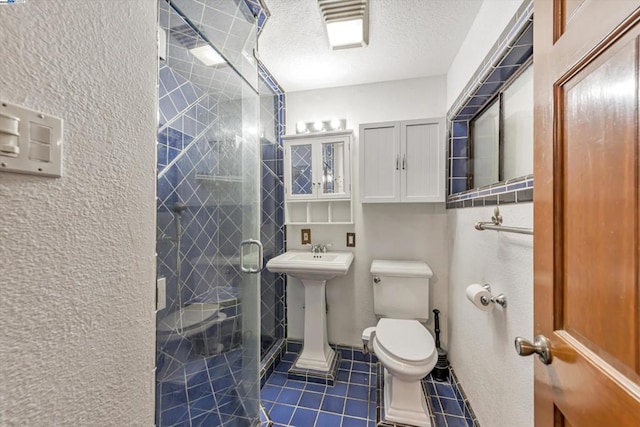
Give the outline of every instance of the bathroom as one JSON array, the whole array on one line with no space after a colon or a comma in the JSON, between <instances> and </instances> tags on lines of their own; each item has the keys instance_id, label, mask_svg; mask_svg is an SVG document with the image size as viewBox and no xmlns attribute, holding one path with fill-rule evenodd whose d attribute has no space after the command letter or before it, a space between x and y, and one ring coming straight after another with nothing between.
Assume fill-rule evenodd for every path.
<instances>
[{"instance_id":1,"label":"bathroom","mask_svg":"<svg viewBox=\"0 0 640 427\"><path fill-rule=\"evenodd\" d=\"M548 15L552 2L519 0L468 0L457 48L447 55L445 72L390 81L341 84L315 89L291 89L279 78L278 69L288 65L268 63L269 49L279 42L269 28L278 25L277 7L287 7L287 1L215 1L243 14L239 31L257 44L262 64L259 76L249 58L229 57L233 67L217 67L215 72L228 84L191 93L187 105L196 107L195 127L189 137L203 136L202 142L184 139L188 132L172 134L162 99L168 64L176 68L175 84L184 85L175 56L158 61L158 22L169 9L208 2L140 0L132 1L30 0L0 3L0 32L3 36L0 101L63 119L62 178L0 172L0 253L4 260L0 320L3 326L0 401L0 425L240 425L262 413L277 425L375 425L378 417L378 365L361 352L363 330L376 325L370 268L373 260L419 260L427 263L433 274L429 281L428 310L439 309L441 342L464 397L458 399L435 382L426 383L435 425L530 426L551 425L541 409L539 387L547 381L546 369L556 369L565 387L585 387L593 392L557 404L572 425L635 425L640 413L634 399L613 413L604 392L597 394L603 405L594 404L594 382L570 383L560 370L564 358L559 350L549 368L536 357L519 357L513 345L516 336L531 340L547 328L537 318L549 265L550 233L537 233L534 271L534 236L475 229L477 221L490 221L498 205L504 226L531 229L554 225L545 207L553 188L551 180L537 181L534 201L532 171L522 179L472 198L458 191L467 174L468 153L456 150L468 131L448 124L442 145L449 147L446 169L440 176L448 198L436 203L360 203L360 125L443 117L453 124L468 119L452 116L467 99L463 96L485 64L500 61L504 39L515 24ZM261 239L266 261L285 250L310 250L301 241L302 230L310 229L311 244L331 244L329 252L352 252L355 258L347 274L331 279L326 286L327 337L343 358L336 384L347 384L344 374L363 381L360 397L326 386L287 378L286 370L304 340L305 290L299 282L263 269L260 275L241 272L240 240ZM285 224L284 175L281 142L295 137L298 124L338 117L352 133L352 224ZM215 378L209 377L213 392L208 410L190 405L184 417L163 424L162 406L162 382L192 361L213 360L203 373L210 375L223 357L235 382L233 392L215 394ZM594 46L620 24L630 27L638 2L621 0L613 13L596 2L562 2L567 36L579 24L585 40ZM604 314L618 335L597 330L591 336L576 328L578 313L570 317L575 336L546 334L556 346L586 336L580 355L606 342L607 335L637 340L637 322L630 322L624 301L638 300L635 288L597 295L618 312L591 311L594 321L605 325ZM176 136L182 145L200 149L207 172L194 168L211 203L188 181L211 223L196 231L192 200L162 195L162 179L174 178L171 169L196 160L176 153ZM197 341L185 325L168 324L168 331L180 331L177 341L161 346L162 320L189 307L208 310L214 304L223 341ZM505 294L508 303L483 312L468 302L464 292L471 283L491 284L491 295ZM633 395L639 381L623 365L634 365L622 350L596 351L614 377L625 371ZM182 236L217 242L194 258ZM260 387L297 388L301 393L281 394L288 402L260 393ZM166 278L166 309L156 311L157 278ZM594 421L586 424L571 407L587 401ZM593 36L584 37L586 16L609 17L593 27ZM371 0L370 47L375 42L375 13L381 0ZM536 152L536 171L553 171L544 152ZM316 1L307 0L298 12L310 11L321 20ZM578 62L589 50L581 44L567 60ZM213 295L194 278L221 284ZM612 33L609 44L634 34L631 30ZM588 209L570 217L604 220ZM243 248L248 259L256 256L256 245L250 243ZM300 398L305 390L317 400L305 407ZM262 136L248 130L247 123L261 124ZM444 8L445 1L409 3ZM322 410L323 399L343 406ZM636 205L623 205L630 215L638 216ZM434 320L431 314L425 325L433 336ZM250 218L241 216L233 206L251 211ZM185 340L194 346L190 354L182 352ZM354 233L354 247L347 246L347 233ZM183 385L197 377L186 370ZM240 169L245 175L242 184L234 180ZM541 47L554 45L540 35ZM319 43L330 52L323 32ZM244 371L234 371L240 359ZM245 102L237 103L237 89ZM620 413L623 421L610 423Z\"/></svg>"}]
</instances>

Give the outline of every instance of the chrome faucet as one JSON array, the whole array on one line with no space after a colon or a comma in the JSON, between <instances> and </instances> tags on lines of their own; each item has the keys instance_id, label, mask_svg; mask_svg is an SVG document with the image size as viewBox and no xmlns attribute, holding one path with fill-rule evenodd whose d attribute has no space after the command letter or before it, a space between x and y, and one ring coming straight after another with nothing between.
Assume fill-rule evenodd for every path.
<instances>
[{"instance_id":1,"label":"chrome faucet","mask_svg":"<svg viewBox=\"0 0 640 427\"><path fill-rule=\"evenodd\" d=\"M327 253L328 249L328 248L332 246L332 244L317 244L311 246L311 252L314 253Z\"/></svg>"}]
</instances>

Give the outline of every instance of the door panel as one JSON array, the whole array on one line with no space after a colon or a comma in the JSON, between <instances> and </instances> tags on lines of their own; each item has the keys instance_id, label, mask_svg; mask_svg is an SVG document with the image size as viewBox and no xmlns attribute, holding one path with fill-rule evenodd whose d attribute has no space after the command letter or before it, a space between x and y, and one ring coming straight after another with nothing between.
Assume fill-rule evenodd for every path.
<instances>
[{"instance_id":1,"label":"door panel","mask_svg":"<svg viewBox=\"0 0 640 427\"><path fill-rule=\"evenodd\" d=\"M403 201L412 202L440 201L444 187L441 174L433 172L441 170L440 165L443 160L440 135L442 131L441 122L418 120L401 122L401 141L406 142L401 147L401 184Z\"/></svg>"},{"instance_id":2,"label":"door panel","mask_svg":"<svg viewBox=\"0 0 640 427\"><path fill-rule=\"evenodd\" d=\"M398 122L391 122L360 127L360 152L361 160L360 181L361 201L379 202L400 201L400 180L398 171L400 167L399 136Z\"/></svg>"},{"instance_id":3,"label":"door panel","mask_svg":"<svg viewBox=\"0 0 640 427\"><path fill-rule=\"evenodd\" d=\"M640 268L639 251L639 206L638 119L639 1L557 1L540 0L535 3L534 79L535 89L535 177L534 215L535 221L534 257L535 335L543 334L550 338L553 357L551 365L535 364L535 413L537 426L640 426L640 340L638 272Z\"/></svg>"},{"instance_id":4,"label":"door panel","mask_svg":"<svg viewBox=\"0 0 640 427\"><path fill-rule=\"evenodd\" d=\"M558 1L555 1L555 6L556 10L555 17L556 34L555 39L558 39L565 31L569 23L574 16L574 15L583 4L586 0L562 0Z\"/></svg>"},{"instance_id":5,"label":"door panel","mask_svg":"<svg viewBox=\"0 0 640 427\"><path fill-rule=\"evenodd\" d=\"M564 296L564 329L610 363L616 363L614 359L633 369L637 366L636 338L638 334L637 313L637 240L631 237L637 235L637 188L636 169L637 135L635 123L637 104L637 42L632 38L616 44L561 86L563 111L557 112L561 118L564 167L564 255L565 277ZM616 104L611 106L613 94ZM602 109L603 104L613 107Z\"/></svg>"}]
</instances>

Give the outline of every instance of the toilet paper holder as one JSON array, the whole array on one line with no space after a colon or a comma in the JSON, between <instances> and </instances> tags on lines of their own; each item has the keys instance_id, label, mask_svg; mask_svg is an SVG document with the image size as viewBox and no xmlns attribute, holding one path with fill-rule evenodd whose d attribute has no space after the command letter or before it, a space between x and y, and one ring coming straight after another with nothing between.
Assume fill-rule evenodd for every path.
<instances>
[{"instance_id":1,"label":"toilet paper holder","mask_svg":"<svg viewBox=\"0 0 640 427\"><path fill-rule=\"evenodd\" d=\"M494 297L492 294L490 298L483 296L480 298L480 302L485 306L487 306L491 303L495 303L499 304L502 308L506 308L507 304L506 296L502 293ZM491 288L490 284L486 284L482 286L491 294Z\"/></svg>"}]
</instances>

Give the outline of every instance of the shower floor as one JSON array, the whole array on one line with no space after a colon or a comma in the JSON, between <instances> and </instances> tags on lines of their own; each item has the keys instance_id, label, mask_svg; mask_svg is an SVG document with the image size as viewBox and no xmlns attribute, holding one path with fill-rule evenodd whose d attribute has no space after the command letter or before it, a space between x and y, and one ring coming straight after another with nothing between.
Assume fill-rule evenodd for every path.
<instances>
[{"instance_id":1,"label":"shower floor","mask_svg":"<svg viewBox=\"0 0 640 427\"><path fill-rule=\"evenodd\" d=\"M242 397L242 348L237 348L230 351L206 358L195 358L183 364L170 375L158 382L156 394L161 410L157 415L156 424L160 427L212 427L216 426L243 427L249 427L254 424L247 416Z\"/></svg>"}]
</instances>

